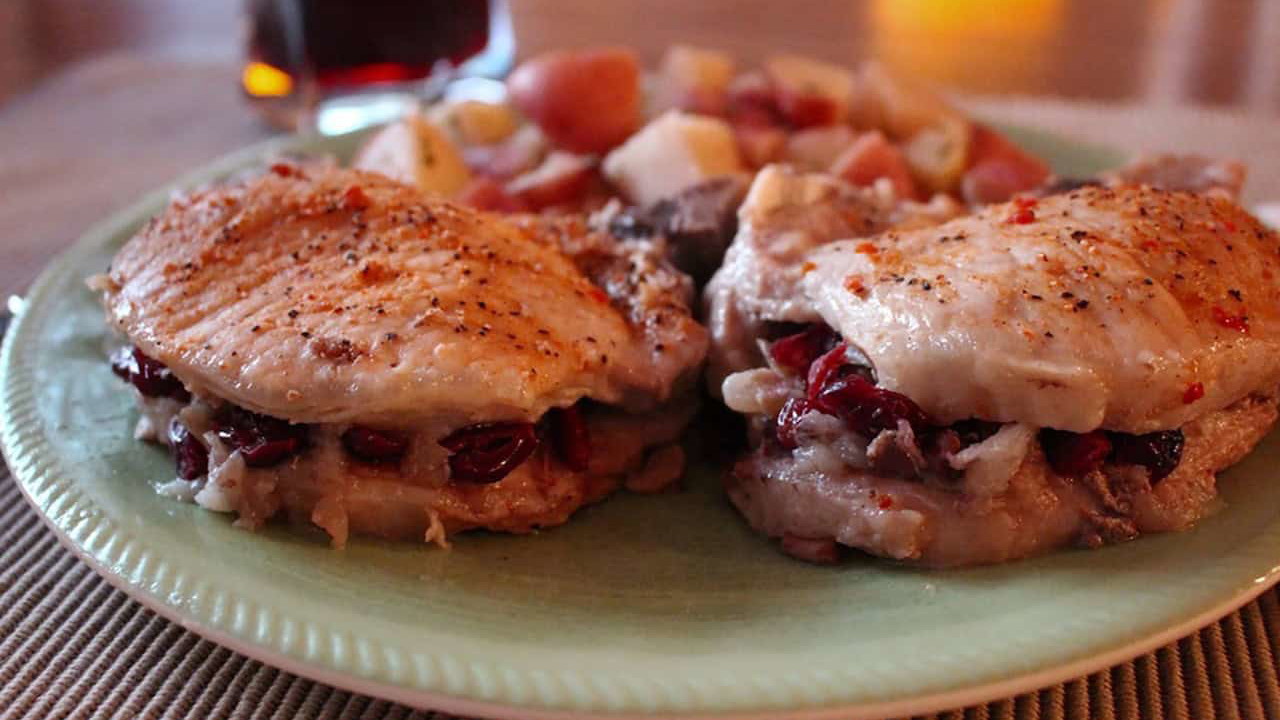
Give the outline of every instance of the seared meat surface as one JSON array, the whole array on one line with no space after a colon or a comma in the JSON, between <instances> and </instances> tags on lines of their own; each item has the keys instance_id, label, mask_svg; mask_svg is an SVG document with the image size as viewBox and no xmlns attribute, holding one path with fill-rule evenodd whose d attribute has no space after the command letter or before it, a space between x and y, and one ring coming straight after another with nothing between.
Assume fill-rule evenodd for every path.
<instances>
[{"instance_id":1,"label":"seared meat surface","mask_svg":"<svg viewBox=\"0 0 1280 720\"><path fill-rule=\"evenodd\" d=\"M634 393L664 399L679 376L698 363L703 333L689 317L667 325L671 336L660 351L635 337L630 323L557 245L558 235L443 202L428 201L415 190L375 174L327 169L315 175L290 167L237 186L215 188L177 200L118 253L108 275L106 302L111 322L149 355L211 394L256 411L305 422L367 421L417 415L424 406L472 419L533 418L585 395L607 403Z\"/></svg>"},{"instance_id":2,"label":"seared meat surface","mask_svg":"<svg viewBox=\"0 0 1280 720\"><path fill-rule=\"evenodd\" d=\"M803 278L803 294L815 311L869 359L882 386L907 395L940 421L951 422L971 417L1082 432L1100 427L1134 433L1175 427L1255 391L1280 384L1280 240L1228 199L1129 186L1113 189L1091 187L1039 200L1034 206L1002 205L939 226L829 244L808 257L815 267ZM1204 395L1192 403L1184 402L1189 387L1202 384Z\"/></svg>"},{"instance_id":3,"label":"seared meat surface","mask_svg":"<svg viewBox=\"0 0 1280 720\"><path fill-rule=\"evenodd\" d=\"M236 511L252 527L283 511L323 526L341 543L349 530L397 537L478 527L519 532L562 522L581 504L598 499L633 473L646 472L647 455L661 452L669 481L682 470L668 450L694 411L692 392L707 345L706 333L691 317L692 284L647 244L623 243L570 220L500 217L436 200L377 174L277 164L270 173L178 198L120 251L107 274L90 282L103 293L109 321L138 349L117 361L117 372L134 384L148 409L143 433L174 446L185 485L171 488L215 509ZM208 456L207 473L193 473L191 458ZM173 418L183 429L166 431Z\"/></svg>"}]
</instances>

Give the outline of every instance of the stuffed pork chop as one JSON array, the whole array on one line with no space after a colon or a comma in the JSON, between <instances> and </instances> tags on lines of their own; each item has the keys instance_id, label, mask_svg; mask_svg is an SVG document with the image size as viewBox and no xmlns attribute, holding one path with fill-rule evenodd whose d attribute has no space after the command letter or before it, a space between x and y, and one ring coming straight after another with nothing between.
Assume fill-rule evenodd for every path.
<instances>
[{"instance_id":1,"label":"stuffed pork chop","mask_svg":"<svg viewBox=\"0 0 1280 720\"><path fill-rule=\"evenodd\" d=\"M695 409L692 390L706 347L706 333L690 317L691 285L647 247L588 232L578 221L497 217L429 197L374 173L281 164L259 177L178 198L119 251L107 274L90 282L102 291L109 322L132 343L113 358L113 369L134 385L143 411L137 434L172 446L180 477L165 488L215 510L236 512L242 525L254 528L280 513L321 526L341 546L350 532L443 541L447 533L473 528L521 532L564 522L574 510L607 494L622 482L652 490L680 476L684 459L675 441Z\"/></svg>"},{"instance_id":2,"label":"stuffed pork chop","mask_svg":"<svg viewBox=\"0 0 1280 720\"><path fill-rule=\"evenodd\" d=\"M722 387L725 403L751 420L753 448L727 480L729 497L757 530L782 540L784 551L813 560L834 560L841 545L902 561L949 566L1002 562L1069 545L1094 546L1189 527L1212 507L1217 472L1241 459L1274 425L1280 376L1280 239L1221 193L1204 195L1123 184L1017 201L938 225L819 244L797 259L782 317L754 316L765 332L746 338L732 326L712 323L719 357L761 358L753 368L731 367ZM785 228L749 224L753 209L745 206L741 217L747 237L786 237ZM712 305L744 307L722 287Z\"/></svg>"}]
</instances>

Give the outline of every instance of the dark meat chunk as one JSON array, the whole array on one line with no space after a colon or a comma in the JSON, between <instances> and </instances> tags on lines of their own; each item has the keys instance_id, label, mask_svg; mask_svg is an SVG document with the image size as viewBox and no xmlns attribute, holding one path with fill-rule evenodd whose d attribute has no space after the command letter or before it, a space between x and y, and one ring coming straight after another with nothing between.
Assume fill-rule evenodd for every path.
<instances>
[{"instance_id":1,"label":"dark meat chunk","mask_svg":"<svg viewBox=\"0 0 1280 720\"><path fill-rule=\"evenodd\" d=\"M1238 197L1245 180L1246 171L1244 165L1235 161L1218 160L1192 155L1155 155L1140 158L1103 176L1109 185L1143 184L1171 191L1202 193L1214 191L1224 193L1233 198Z\"/></svg>"},{"instance_id":2,"label":"dark meat chunk","mask_svg":"<svg viewBox=\"0 0 1280 720\"><path fill-rule=\"evenodd\" d=\"M691 276L699 286L705 283L720 265L724 254L737 231L737 210L746 195L747 181L738 176L726 176L695 185L670 198L662 200L646 208L628 208L609 219L608 228L613 235L624 238L665 237L668 243L668 257L677 267Z\"/></svg>"},{"instance_id":3,"label":"dark meat chunk","mask_svg":"<svg viewBox=\"0 0 1280 720\"><path fill-rule=\"evenodd\" d=\"M1096 178L1068 177L1060 177L1054 176L1036 191L1037 195L1044 196L1068 193L1086 187L1102 186L1102 181Z\"/></svg>"}]
</instances>

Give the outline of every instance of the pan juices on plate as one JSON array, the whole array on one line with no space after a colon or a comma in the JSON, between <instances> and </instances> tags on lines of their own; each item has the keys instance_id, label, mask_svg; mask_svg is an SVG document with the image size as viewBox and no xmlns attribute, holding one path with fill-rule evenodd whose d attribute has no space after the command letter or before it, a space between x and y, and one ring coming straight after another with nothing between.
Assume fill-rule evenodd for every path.
<instances>
[{"instance_id":1,"label":"pan juices on plate","mask_svg":"<svg viewBox=\"0 0 1280 720\"><path fill-rule=\"evenodd\" d=\"M562 523L580 506L600 499L624 482L635 489L656 490L680 477L685 460L676 441L695 410L695 383L707 345L706 332L690 316L691 284L643 243L623 243L566 218L502 217L454 205L374 173L278 163L263 175L177 198L119 251L108 272L89 281L101 292L109 323L131 343L113 357L113 370L133 385L142 410L137 435L172 447L179 477L162 489L216 511L235 512L242 526L253 528L280 514L320 526L341 546L352 533L443 542L449 533L475 528L519 533Z\"/></svg>"},{"instance_id":2,"label":"pan juices on plate","mask_svg":"<svg viewBox=\"0 0 1280 720\"><path fill-rule=\"evenodd\" d=\"M1208 182L1223 166L1169 160L1117 172L1110 180L1043 197L1026 196L941 223L918 217L890 229L865 196L822 179L768 168L758 176L740 213L740 231L708 293L713 342L711 375L729 407L749 418L751 449L727 479L729 497L756 530L781 540L785 551L810 560L835 561L842 545L900 561L939 567L996 563L1072 545L1095 547L1148 533L1187 529L1208 511L1216 494L1216 473L1239 461L1275 423L1280 369L1280 239L1231 200L1240 178L1228 172L1225 183Z\"/></svg>"}]
</instances>

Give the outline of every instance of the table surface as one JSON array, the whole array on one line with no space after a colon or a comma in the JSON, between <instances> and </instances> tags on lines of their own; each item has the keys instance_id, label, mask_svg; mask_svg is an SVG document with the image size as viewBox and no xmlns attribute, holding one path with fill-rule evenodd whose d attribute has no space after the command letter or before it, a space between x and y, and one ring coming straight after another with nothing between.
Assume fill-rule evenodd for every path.
<instances>
[{"instance_id":1,"label":"table surface","mask_svg":"<svg viewBox=\"0 0 1280 720\"><path fill-rule=\"evenodd\" d=\"M1079 99L1214 104L1276 113L1280 106L1280 4L1270 0L847 0L835 4L827 0L611 0L605 4L574 0L510 0L518 51L525 56L553 47L612 42L633 46L650 62L673 40L729 49L748 61L775 50L799 51L841 62L876 57L913 76L970 93L1052 94ZM0 4L0 100L70 62L120 47L182 57L231 61L239 55L241 1L195 2L188 0L7 0Z\"/></svg>"},{"instance_id":2,"label":"table surface","mask_svg":"<svg viewBox=\"0 0 1280 720\"><path fill-rule=\"evenodd\" d=\"M60 548L36 520L0 467L0 717L323 717L396 718L420 715L408 709L342 692L274 670L212 645L159 618L113 590ZM150 189L221 154L270 135L239 102L234 63L158 60L152 54L117 53L74 65L13 100L0 114L0 296L21 290L45 261L95 222ZM1280 718L1280 687L1275 660L1280 652L1280 600L1274 590L1229 618L1176 645L1086 679L947 717L1054 718L1114 717L1183 718ZM1233 110L1197 110L1157 104L1113 105L1007 98L967 101L976 112L1134 149L1191 151L1249 159L1254 169L1250 199L1280 198L1280 134L1272 117ZM580 15L562 18L572 28L586 22Z\"/></svg>"}]
</instances>

